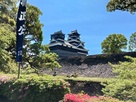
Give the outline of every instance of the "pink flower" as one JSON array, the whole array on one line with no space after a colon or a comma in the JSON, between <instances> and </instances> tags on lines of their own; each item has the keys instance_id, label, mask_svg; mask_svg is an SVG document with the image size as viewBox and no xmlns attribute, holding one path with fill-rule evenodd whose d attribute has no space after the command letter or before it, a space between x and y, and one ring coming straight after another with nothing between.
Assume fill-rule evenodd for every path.
<instances>
[{"instance_id":1,"label":"pink flower","mask_svg":"<svg viewBox=\"0 0 136 102\"><path fill-rule=\"evenodd\" d=\"M91 97L89 95L85 94L66 94L64 98L64 102L89 102L89 101Z\"/></svg>"},{"instance_id":2,"label":"pink flower","mask_svg":"<svg viewBox=\"0 0 136 102\"><path fill-rule=\"evenodd\" d=\"M27 85L24 89L24 90L28 90L29 88Z\"/></svg>"}]
</instances>

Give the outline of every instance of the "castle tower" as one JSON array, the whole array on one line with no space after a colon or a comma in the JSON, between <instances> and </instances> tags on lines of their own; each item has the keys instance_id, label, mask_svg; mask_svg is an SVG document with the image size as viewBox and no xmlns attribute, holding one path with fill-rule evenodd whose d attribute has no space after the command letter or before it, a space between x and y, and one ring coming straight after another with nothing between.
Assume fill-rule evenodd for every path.
<instances>
[{"instance_id":1,"label":"castle tower","mask_svg":"<svg viewBox=\"0 0 136 102\"><path fill-rule=\"evenodd\" d=\"M68 42L74 46L76 46L78 48L84 49L84 41L83 43L80 39L80 35L77 31L76 29L75 31L71 31L70 35L69 33L68 36Z\"/></svg>"},{"instance_id":2,"label":"castle tower","mask_svg":"<svg viewBox=\"0 0 136 102\"><path fill-rule=\"evenodd\" d=\"M59 43L64 43L65 37L66 36L62 33L61 29L60 31L56 32L53 34L51 34L51 37L50 44L52 43L61 42Z\"/></svg>"},{"instance_id":3,"label":"castle tower","mask_svg":"<svg viewBox=\"0 0 136 102\"><path fill-rule=\"evenodd\" d=\"M77 56L84 56L88 55L88 49L87 51L84 47L84 41L83 43L80 39L80 35L77 31L76 29L75 31L73 31L69 34L68 35L68 40L65 40L65 34L62 33L62 31L55 32L54 34L51 34L51 39L49 44L48 45L51 51L52 52L56 53L60 56L58 57L62 57Z\"/></svg>"}]
</instances>

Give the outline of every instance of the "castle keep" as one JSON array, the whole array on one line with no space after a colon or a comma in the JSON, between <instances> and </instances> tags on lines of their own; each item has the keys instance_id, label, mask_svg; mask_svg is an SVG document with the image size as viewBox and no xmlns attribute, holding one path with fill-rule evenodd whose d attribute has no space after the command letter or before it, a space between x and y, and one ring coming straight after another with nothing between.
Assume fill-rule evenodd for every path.
<instances>
[{"instance_id":1,"label":"castle keep","mask_svg":"<svg viewBox=\"0 0 136 102\"><path fill-rule=\"evenodd\" d=\"M62 33L62 31L55 32L54 34L51 34L51 39L49 44L48 45L52 53L53 52L54 52L58 54L60 58L61 57L74 56L84 56L88 55L88 49L87 51L84 47L84 41L83 43L80 39L80 35L77 31L76 29L75 31L71 31L71 32L72 33L68 34L68 38L69 39L65 40L65 34Z\"/></svg>"}]
</instances>

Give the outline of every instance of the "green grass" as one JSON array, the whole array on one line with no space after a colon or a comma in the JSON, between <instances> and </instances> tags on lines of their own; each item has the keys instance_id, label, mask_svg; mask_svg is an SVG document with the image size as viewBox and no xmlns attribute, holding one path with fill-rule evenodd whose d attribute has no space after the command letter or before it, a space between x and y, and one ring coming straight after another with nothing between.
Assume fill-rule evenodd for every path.
<instances>
[{"instance_id":1,"label":"green grass","mask_svg":"<svg viewBox=\"0 0 136 102\"><path fill-rule=\"evenodd\" d=\"M43 77L48 77L46 78L50 77L49 78L59 79L70 80L77 81L81 81L94 82L104 82L108 80L111 80L113 78L102 78L88 77L71 77L69 78L65 76L58 76L60 75L55 76L44 74ZM2 76L6 76L17 77L17 74L5 74L0 72L0 78ZM35 77L39 75L36 74L30 74L26 75L21 75L23 78L24 76L29 77L30 76L31 77Z\"/></svg>"},{"instance_id":2,"label":"green grass","mask_svg":"<svg viewBox=\"0 0 136 102\"><path fill-rule=\"evenodd\" d=\"M65 80L70 80L79 81L83 81L96 82L105 82L105 81L109 79L107 78L96 78L84 77L78 77L76 78L68 78Z\"/></svg>"},{"instance_id":3,"label":"green grass","mask_svg":"<svg viewBox=\"0 0 136 102\"><path fill-rule=\"evenodd\" d=\"M62 79L67 80L80 81L84 81L97 82L104 82L111 79L112 78L102 78L88 77L71 77L69 78L65 76L57 76L59 75L55 76L49 75L47 76L57 79Z\"/></svg>"}]
</instances>

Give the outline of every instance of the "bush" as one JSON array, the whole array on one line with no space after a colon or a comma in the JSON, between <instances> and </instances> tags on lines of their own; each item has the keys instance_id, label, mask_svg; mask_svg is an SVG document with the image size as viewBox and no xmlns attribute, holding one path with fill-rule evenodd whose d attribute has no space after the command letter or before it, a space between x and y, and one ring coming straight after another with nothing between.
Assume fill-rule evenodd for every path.
<instances>
[{"instance_id":1,"label":"bush","mask_svg":"<svg viewBox=\"0 0 136 102\"><path fill-rule=\"evenodd\" d=\"M66 93L69 93L69 83L68 83L63 80L56 79L56 80L49 77L48 76L44 77L40 77L34 76L33 77L27 76L29 77L25 77L18 79L7 77L1 77L0 80L0 95L4 95L5 96L10 100L11 100L15 102L57 102L63 98Z\"/></svg>"},{"instance_id":2,"label":"bush","mask_svg":"<svg viewBox=\"0 0 136 102\"><path fill-rule=\"evenodd\" d=\"M86 94L66 94L64 97L64 102L122 102L124 101L119 101L119 100L111 97L103 96L90 96Z\"/></svg>"},{"instance_id":3,"label":"bush","mask_svg":"<svg viewBox=\"0 0 136 102\"><path fill-rule=\"evenodd\" d=\"M90 102L90 100L91 98L95 98L97 97L90 97L89 95L85 94L66 94L64 98L64 102Z\"/></svg>"},{"instance_id":4,"label":"bush","mask_svg":"<svg viewBox=\"0 0 136 102\"><path fill-rule=\"evenodd\" d=\"M117 98L121 100L128 101L128 100L134 102L135 102L136 98L135 95L136 97L136 85L135 81L130 80L126 80L116 79L118 80L113 80L106 82L108 83L102 84L106 86L107 87L102 90L105 94L106 95L107 95Z\"/></svg>"},{"instance_id":5,"label":"bush","mask_svg":"<svg viewBox=\"0 0 136 102\"><path fill-rule=\"evenodd\" d=\"M124 102L117 99L111 97L105 96L99 96L98 98L93 100L92 102Z\"/></svg>"},{"instance_id":6,"label":"bush","mask_svg":"<svg viewBox=\"0 0 136 102\"><path fill-rule=\"evenodd\" d=\"M112 65L113 72L117 74L118 75L116 79L108 81L108 82L102 84L106 87L102 90L104 93L104 94L120 99L120 100L129 101L135 102L136 100L136 58L128 57L130 56L125 56L126 60L127 59L129 60L125 62L119 62L119 64L115 65L114 65L110 63L111 67Z\"/></svg>"}]
</instances>

